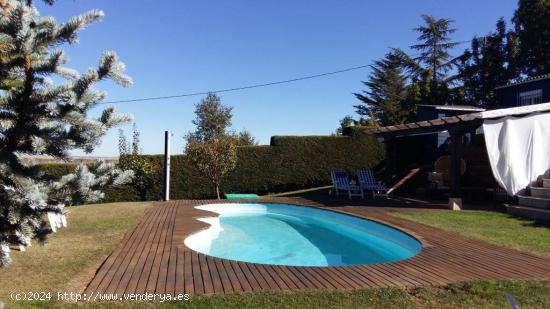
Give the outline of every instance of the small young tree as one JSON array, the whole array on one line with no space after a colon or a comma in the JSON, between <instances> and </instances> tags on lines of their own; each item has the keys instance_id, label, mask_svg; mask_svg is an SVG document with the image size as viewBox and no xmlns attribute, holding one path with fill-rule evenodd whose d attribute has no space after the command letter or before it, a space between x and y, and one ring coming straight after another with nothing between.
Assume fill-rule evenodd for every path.
<instances>
[{"instance_id":1,"label":"small young tree","mask_svg":"<svg viewBox=\"0 0 550 309\"><path fill-rule=\"evenodd\" d=\"M150 162L146 160L143 156L134 154L127 154L119 157L118 167L124 170L129 170L133 171L134 175L130 184L138 193L142 201L146 201L148 197L147 195L151 187L155 184L156 180L155 176L158 171L157 167Z\"/></svg>"},{"instance_id":2,"label":"small young tree","mask_svg":"<svg viewBox=\"0 0 550 309\"><path fill-rule=\"evenodd\" d=\"M228 132L228 129L231 124L232 112L232 108L222 105L220 98L215 93L209 93L206 98L197 104L195 110L196 118L193 122L197 127L195 132L189 133L186 137L186 146L185 153L190 161L212 182L215 187L217 199L221 199L219 189L222 179L227 173L235 168L237 159L237 139L233 133Z\"/></svg>"},{"instance_id":3,"label":"small young tree","mask_svg":"<svg viewBox=\"0 0 550 309\"><path fill-rule=\"evenodd\" d=\"M258 145L258 143L250 131L249 131L245 129L233 135L236 141L237 146L251 146Z\"/></svg>"},{"instance_id":4,"label":"small young tree","mask_svg":"<svg viewBox=\"0 0 550 309\"><path fill-rule=\"evenodd\" d=\"M357 121L353 119L353 117L349 115L346 115L344 118L339 121L340 126L336 129L336 135L339 136L343 135L346 129L350 127L352 127L357 124Z\"/></svg>"},{"instance_id":5,"label":"small young tree","mask_svg":"<svg viewBox=\"0 0 550 309\"><path fill-rule=\"evenodd\" d=\"M219 136L226 135L228 129L231 125L232 116L232 107L229 107L222 105L221 100L215 93L208 93L208 95L195 106L195 113L196 117L192 124L196 125L196 129L192 136L199 142L204 142Z\"/></svg>"},{"instance_id":6,"label":"small young tree","mask_svg":"<svg viewBox=\"0 0 550 309\"><path fill-rule=\"evenodd\" d=\"M119 156L125 155L130 153L129 149L130 147L123 129L118 129L118 144Z\"/></svg>"},{"instance_id":7,"label":"small young tree","mask_svg":"<svg viewBox=\"0 0 550 309\"><path fill-rule=\"evenodd\" d=\"M108 129L129 120L127 116L118 116L112 107L106 108L98 119L90 117L88 111L104 99L105 93L93 89L93 85L102 80L111 79L123 85L131 85L131 80L123 74L124 66L113 52L106 52L102 57L97 68L91 68L82 75L63 66L66 62L66 55L59 47L65 43L72 44L77 42L77 33L91 23L102 18L103 12L94 10L59 25L53 18L40 16L32 0L0 0L0 36L4 45L0 59L0 84L2 88L0 95L0 267L10 262L9 245L28 247L32 238L42 239L50 230L42 219L47 212L63 213L65 205L73 205L89 200L96 200L102 196L98 190L103 184L127 182L132 173L116 171L112 165L102 163L89 169L82 164L74 174L55 179L48 178L35 167L27 165L21 159L21 155L48 155L61 159L68 159L70 149L82 149L89 153L98 145ZM53 4L54 0L44 0L49 4ZM53 80L62 81L58 85Z\"/></svg>"},{"instance_id":8,"label":"small young tree","mask_svg":"<svg viewBox=\"0 0 550 309\"><path fill-rule=\"evenodd\" d=\"M229 172L235 168L237 161L237 147L234 139L229 136L221 135L223 136L218 136L201 143L191 138L188 139L186 150L186 154L193 164L211 181L215 188L217 199L220 199L220 187L223 177Z\"/></svg>"},{"instance_id":9,"label":"small young tree","mask_svg":"<svg viewBox=\"0 0 550 309\"><path fill-rule=\"evenodd\" d=\"M140 144L140 133L137 128L135 121L133 124L132 144L132 154L137 155L141 153Z\"/></svg>"},{"instance_id":10,"label":"small young tree","mask_svg":"<svg viewBox=\"0 0 550 309\"><path fill-rule=\"evenodd\" d=\"M120 129L118 131L118 147L120 156L130 154L137 155L141 153L140 144L140 133L138 130L135 121L132 126L132 142L130 143L127 138L124 130Z\"/></svg>"},{"instance_id":11,"label":"small young tree","mask_svg":"<svg viewBox=\"0 0 550 309\"><path fill-rule=\"evenodd\" d=\"M130 184L135 189L139 195L141 200L143 201L147 200L147 194L152 186L154 185L156 180L155 175L157 171L157 167L140 155L141 154L140 139L140 133L135 122L132 127L132 143L128 142L123 130L119 130L119 160L118 165L121 169L133 171L134 175Z\"/></svg>"}]
</instances>

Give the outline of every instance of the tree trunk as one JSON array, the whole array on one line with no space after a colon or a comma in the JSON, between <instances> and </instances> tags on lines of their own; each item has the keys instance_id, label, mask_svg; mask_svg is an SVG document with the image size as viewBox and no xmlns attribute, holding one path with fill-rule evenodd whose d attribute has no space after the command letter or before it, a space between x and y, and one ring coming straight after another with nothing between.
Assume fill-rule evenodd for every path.
<instances>
[{"instance_id":1,"label":"tree trunk","mask_svg":"<svg viewBox=\"0 0 550 309\"><path fill-rule=\"evenodd\" d=\"M219 189L219 185L216 185L216 189L217 199L220 200L221 199L220 196Z\"/></svg>"}]
</instances>

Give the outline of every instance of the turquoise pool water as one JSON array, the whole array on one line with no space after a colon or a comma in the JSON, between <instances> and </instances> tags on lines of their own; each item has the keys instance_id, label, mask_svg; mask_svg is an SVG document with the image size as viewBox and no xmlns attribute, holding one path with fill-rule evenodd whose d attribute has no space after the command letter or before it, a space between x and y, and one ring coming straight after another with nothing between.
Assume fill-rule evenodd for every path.
<instances>
[{"instance_id":1,"label":"turquoise pool water","mask_svg":"<svg viewBox=\"0 0 550 309\"><path fill-rule=\"evenodd\" d=\"M283 204L264 204L216 204L197 206L197 208L218 213L218 217L199 218L200 220L210 224L209 228L198 232L186 238L185 243L190 249L212 256L233 260L266 264L296 266L336 266L390 262L408 258L417 254L423 249L419 241L405 233L376 222L330 211Z\"/></svg>"}]
</instances>

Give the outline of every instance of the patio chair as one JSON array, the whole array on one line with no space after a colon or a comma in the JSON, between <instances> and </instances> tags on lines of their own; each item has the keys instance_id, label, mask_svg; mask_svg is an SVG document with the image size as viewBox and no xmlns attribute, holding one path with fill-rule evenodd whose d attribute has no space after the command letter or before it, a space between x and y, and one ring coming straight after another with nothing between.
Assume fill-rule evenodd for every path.
<instances>
[{"instance_id":1,"label":"patio chair","mask_svg":"<svg viewBox=\"0 0 550 309\"><path fill-rule=\"evenodd\" d=\"M359 186L351 183L349 179L348 175L346 171L341 169L336 169L331 171L331 179L333 184L333 188L329 191L329 195L335 192L336 196L339 196L339 191L346 191L350 200L354 196L360 196L364 199L364 194L362 188Z\"/></svg>"},{"instance_id":2,"label":"patio chair","mask_svg":"<svg viewBox=\"0 0 550 309\"><path fill-rule=\"evenodd\" d=\"M384 184L376 180L373 171L370 169L358 169L357 172L359 183L363 190L371 191L373 199L379 196L388 197L388 190Z\"/></svg>"}]
</instances>

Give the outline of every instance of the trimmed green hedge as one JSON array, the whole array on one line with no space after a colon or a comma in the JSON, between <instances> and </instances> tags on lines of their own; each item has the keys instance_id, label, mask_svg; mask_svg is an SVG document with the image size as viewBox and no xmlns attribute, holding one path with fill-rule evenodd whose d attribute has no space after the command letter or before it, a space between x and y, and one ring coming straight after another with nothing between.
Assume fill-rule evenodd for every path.
<instances>
[{"instance_id":1,"label":"trimmed green hedge","mask_svg":"<svg viewBox=\"0 0 550 309\"><path fill-rule=\"evenodd\" d=\"M384 157L384 149L382 144L372 137L359 134L352 134L352 136L308 136L304 137L286 136L273 136L269 146L244 146L238 148L238 162L235 170L226 176L221 187L222 192L231 192L265 194L325 185L330 183L330 170L336 168L345 168L354 176L356 169L376 166ZM189 199L210 198L214 196L214 188L187 159L185 155L173 155L171 159L171 178L170 193L171 199ZM154 165L156 181L147 194L147 199L157 200L162 198L162 185L163 155L147 155L143 157ZM105 201L121 201L140 200L138 195L132 187L123 186L116 188L107 188ZM64 164L46 164L42 167L49 173L67 172L71 167L60 167Z\"/></svg>"}]
</instances>

